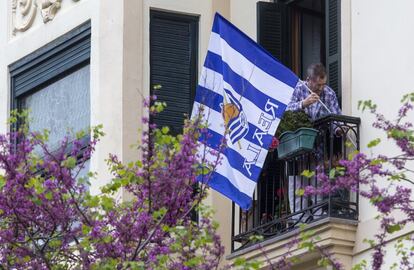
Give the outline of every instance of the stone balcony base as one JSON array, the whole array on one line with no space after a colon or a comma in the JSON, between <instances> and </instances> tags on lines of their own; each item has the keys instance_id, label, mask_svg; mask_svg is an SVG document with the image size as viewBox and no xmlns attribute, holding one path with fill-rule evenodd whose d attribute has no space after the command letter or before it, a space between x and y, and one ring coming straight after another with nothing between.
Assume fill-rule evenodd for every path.
<instances>
[{"instance_id":1,"label":"stone balcony base","mask_svg":"<svg viewBox=\"0 0 414 270\"><path fill-rule=\"evenodd\" d=\"M307 225L305 231L313 231L318 240L314 241L317 245L329 251L336 259L340 261L347 270L352 268L352 259L356 233L357 221L334 218L327 218ZM244 258L248 260L256 260L262 262L262 269L269 269L269 262L275 262L288 251L286 245L299 233L299 229L288 233L272 238L237 251L226 257L231 263L237 258ZM318 251L309 251L306 249L299 249L295 246L292 250L292 256L298 259L293 268L299 270L331 269L329 268L318 267L317 262L321 256ZM265 251L267 258L265 258L263 250Z\"/></svg>"}]
</instances>

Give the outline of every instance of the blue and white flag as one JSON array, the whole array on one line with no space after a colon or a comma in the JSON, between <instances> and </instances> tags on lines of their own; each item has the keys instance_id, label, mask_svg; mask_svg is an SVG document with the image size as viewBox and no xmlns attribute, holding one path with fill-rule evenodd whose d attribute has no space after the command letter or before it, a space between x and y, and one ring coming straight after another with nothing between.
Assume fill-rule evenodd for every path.
<instances>
[{"instance_id":1,"label":"blue and white flag","mask_svg":"<svg viewBox=\"0 0 414 270\"><path fill-rule=\"evenodd\" d=\"M201 111L204 120L208 125L208 135L200 149L203 154L207 154L207 160L214 161L215 156L208 154L213 149L217 151L224 140L227 144L221 156L221 162L208 180L208 185L237 203L243 209L250 208L254 191L271 142L281 118L290 100L298 80L296 75L280 63L264 49L220 15L216 13L212 29L208 50L197 89L192 116L197 116Z\"/></svg>"}]
</instances>

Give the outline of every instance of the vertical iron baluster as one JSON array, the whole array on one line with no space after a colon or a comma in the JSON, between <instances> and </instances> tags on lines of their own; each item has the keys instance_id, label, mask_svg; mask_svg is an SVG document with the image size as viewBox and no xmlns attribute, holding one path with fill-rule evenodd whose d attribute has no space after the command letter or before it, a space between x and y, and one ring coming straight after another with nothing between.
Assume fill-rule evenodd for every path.
<instances>
[{"instance_id":1,"label":"vertical iron baluster","mask_svg":"<svg viewBox=\"0 0 414 270\"><path fill-rule=\"evenodd\" d=\"M255 209L260 205L259 200L261 192L260 193L261 184L259 187L260 181L257 187L257 195L258 193L257 199L257 203L255 203L256 201L256 191L253 196L253 201L254 203L252 209L253 210L252 215L252 226L254 229L257 225L257 213L255 212L259 212L258 209Z\"/></svg>"},{"instance_id":2,"label":"vertical iron baluster","mask_svg":"<svg viewBox=\"0 0 414 270\"><path fill-rule=\"evenodd\" d=\"M277 174L275 174L273 175L272 184L272 196L271 201L272 199L272 204L271 215L273 221L275 217L275 187L275 183L277 180ZM280 164L275 160L272 161L275 163L274 166L280 166ZM279 167L279 171L280 173L280 169ZM279 177L280 179L280 176Z\"/></svg>"},{"instance_id":3,"label":"vertical iron baluster","mask_svg":"<svg viewBox=\"0 0 414 270\"><path fill-rule=\"evenodd\" d=\"M293 180L293 198L292 202L293 206L293 213L296 213L296 202L295 204L296 200L296 173L295 169L296 161L295 159L292 160Z\"/></svg>"},{"instance_id":4,"label":"vertical iron baluster","mask_svg":"<svg viewBox=\"0 0 414 270\"><path fill-rule=\"evenodd\" d=\"M303 160L304 158L302 154L299 158L298 171L298 173L297 174L300 180L300 188L303 188L303 176L302 178L301 173L303 170ZM302 211L304 209L303 204L304 196L300 196L300 210Z\"/></svg>"},{"instance_id":5,"label":"vertical iron baluster","mask_svg":"<svg viewBox=\"0 0 414 270\"><path fill-rule=\"evenodd\" d=\"M329 150L329 154L328 159L329 157L328 168L328 173L332 168L333 149L334 143L334 136L333 123L330 121L328 121L329 127L329 145L330 149ZM329 199L328 206L328 216L331 216L331 205L332 203L331 198L332 200L331 192L329 192L329 196L328 201Z\"/></svg>"},{"instance_id":6,"label":"vertical iron baluster","mask_svg":"<svg viewBox=\"0 0 414 270\"><path fill-rule=\"evenodd\" d=\"M234 250L234 244L235 228L235 204L236 203L232 202L232 217L231 234L231 252L235 251ZM239 224L239 229L238 233L240 233L240 221Z\"/></svg>"}]
</instances>

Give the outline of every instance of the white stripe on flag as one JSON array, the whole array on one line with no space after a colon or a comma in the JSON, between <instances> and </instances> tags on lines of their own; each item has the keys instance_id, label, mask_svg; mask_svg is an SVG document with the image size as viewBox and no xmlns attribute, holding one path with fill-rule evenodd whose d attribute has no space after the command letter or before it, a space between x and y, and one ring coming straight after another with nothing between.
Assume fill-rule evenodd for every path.
<instances>
[{"instance_id":1,"label":"white stripe on flag","mask_svg":"<svg viewBox=\"0 0 414 270\"><path fill-rule=\"evenodd\" d=\"M256 66L245 57L235 50L223 39L216 33L212 32L208 49L210 51L221 56L223 61L227 63L233 71L247 80L256 88L265 94L274 98L285 104L288 104L294 89L283 82L270 75Z\"/></svg>"},{"instance_id":2,"label":"white stripe on flag","mask_svg":"<svg viewBox=\"0 0 414 270\"><path fill-rule=\"evenodd\" d=\"M255 182L246 177L241 173L237 170L231 167L226 156L222 155L221 154L220 159L221 164L217 166L215 171L228 179L232 184L234 186L241 192L245 194L251 198L257 182ZM217 157L209 153L212 149L205 145L206 153L205 159L211 162L216 162ZM199 147L204 147L204 145L200 145Z\"/></svg>"}]
</instances>

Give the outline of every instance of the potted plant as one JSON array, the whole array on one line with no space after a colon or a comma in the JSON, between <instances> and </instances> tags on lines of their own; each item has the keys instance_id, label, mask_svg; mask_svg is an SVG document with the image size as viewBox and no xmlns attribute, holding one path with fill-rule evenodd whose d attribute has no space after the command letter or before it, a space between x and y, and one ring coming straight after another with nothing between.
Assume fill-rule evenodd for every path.
<instances>
[{"instance_id":1,"label":"potted plant","mask_svg":"<svg viewBox=\"0 0 414 270\"><path fill-rule=\"evenodd\" d=\"M276 137L280 141L277 147L278 153L278 158L284 158L289 157L300 153L305 151L309 151L313 149L314 144L318 131L312 128L312 123L309 118L304 112L300 111L294 112L286 111L280 123L276 133Z\"/></svg>"}]
</instances>

